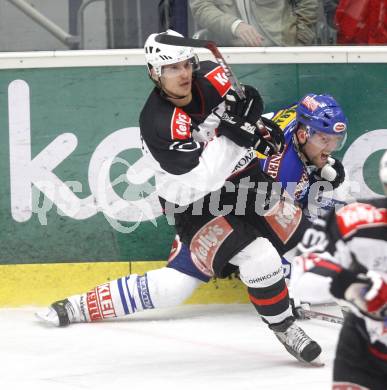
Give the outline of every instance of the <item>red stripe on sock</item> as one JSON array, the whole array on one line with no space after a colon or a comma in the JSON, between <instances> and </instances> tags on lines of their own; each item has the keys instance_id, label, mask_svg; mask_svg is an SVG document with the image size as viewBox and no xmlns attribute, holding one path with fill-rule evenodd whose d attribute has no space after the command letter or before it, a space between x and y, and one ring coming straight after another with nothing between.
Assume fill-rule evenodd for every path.
<instances>
[{"instance_id":1,"label":"red stripe on sock","mask_svg":"<svg viewBox=\"0 0 387 390\"><path fill-rule=\"evenodd\" d=\"M272 305L277 303L282 300L288 295L288 290L286 285L285 287L280 293L275 296L271 298L261 299L259 299L249 294L249 297L252 303L256 305L265 306Z\"/></svg>"}]
</instances>

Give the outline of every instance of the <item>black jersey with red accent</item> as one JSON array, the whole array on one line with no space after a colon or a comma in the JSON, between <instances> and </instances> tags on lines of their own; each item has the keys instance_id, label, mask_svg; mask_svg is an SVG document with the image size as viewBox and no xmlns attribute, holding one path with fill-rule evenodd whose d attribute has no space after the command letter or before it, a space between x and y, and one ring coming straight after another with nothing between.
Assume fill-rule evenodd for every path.
<instances>
[{"instance_id":1,"label":"black jersey with red accent","mask_svg":"<svg viewBox=\"0 0 387 390\"><path fill-rule=\"evenodd\" d=\"M225 137L216 135L216 131L225 108L224 97L230 88L230 83L224 73L223 69L218 65L209 61L200 62L200 69L196 72L192 84L192 101L184 107L175 107L156 87L151 93L140 115L140 127L144 151L148 156L155 173L157 191L162 198L176 204L185 205L190 203L221 187L225 181L229 177L240 160L247 155L251 155L251 150L240 147Z\"/></svg>"},{"instance_id":2,"label":"black jersey with red accent","mask_svg":"<svg viewBox=\"0 0 387 390\"><path fill-rule=\"evenodd\" d=\"M366 273L370 270L387 275L387 197L354 202L343 207L337 211L333 210L321 219L315 221L314 226L305 232L302 244L306 251L315 252L309 255L311 266L310 271L317 274L334 278L344 270L349 270L355 273ZM377 343L383 351L387 353L387 321L376 321L363 315L359 312L354 312L357 316L361 318L371 343ZM337 289L337 298L341 298L341 290ZM330 291L335 294L334 290Z\"/></svg>"},{"instance_id":3,"label":"black jersey with red accent","mask_svg":"<svg viewBox=\"0 0 387 390\"><path fill-rule=\"evenodd\" d=\"M336 212L332 211L326 216L326 228L329 241L333 246L331 249L333 257L345 268L349 268L355 271L364 272L368 270L372 270L387 273L387 199L384 198L360 201L346 205Z\"/></svg>"},{"instance_id":4,"label":"black jersey with red accent","mask_svg":"<svg viewBox=\"0 0 387 390\"><path fill-rule=\"evenodd\" d=\"M312 227L305 232L302 243L303 250L307 252L315 252L321 257L338 263L341 267L350 269L356 272L365 272L368 270L378 271L387 273L387 198L379 198L368 200L355 202L344 206L337 211L333 210L326 214L323 218L315 220Z\"/></svg>"}]
</instances>

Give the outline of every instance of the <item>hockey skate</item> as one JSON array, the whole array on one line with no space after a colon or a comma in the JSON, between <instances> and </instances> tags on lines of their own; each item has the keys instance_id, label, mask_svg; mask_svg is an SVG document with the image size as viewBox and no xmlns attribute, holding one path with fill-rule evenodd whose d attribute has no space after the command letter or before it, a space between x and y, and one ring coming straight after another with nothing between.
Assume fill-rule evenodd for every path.
<instances>
[{"instance_id":1,"label":"hockey skate","mask_svg":"<svg viewBox=\"0 0 387 390\"><path fill-rule=\"evenodd\" d=\"M35 313L36 317L40 320L51 325L61 327L67 326L71 323L82 322L80 310L77 304L74 299L69 298L63 300L57 301L52 304L47 308L42 310Z\"/></svg>"},{"instance_id":2,"label":"hockey skate","mask_svg":"<svg viewBox=\"0 0 387 390\"><path fill-rule=\"evenodd\" d=\"M310 364L316 366L320 366L324 365L318 358L321 353L321 348L318 343L313 340L294 322L294 318L290 317L279 324L269 325L269 328L274 331L274 333L281 343L284 345L288 352L301 362Z\"/></svg>"}]
</instances>

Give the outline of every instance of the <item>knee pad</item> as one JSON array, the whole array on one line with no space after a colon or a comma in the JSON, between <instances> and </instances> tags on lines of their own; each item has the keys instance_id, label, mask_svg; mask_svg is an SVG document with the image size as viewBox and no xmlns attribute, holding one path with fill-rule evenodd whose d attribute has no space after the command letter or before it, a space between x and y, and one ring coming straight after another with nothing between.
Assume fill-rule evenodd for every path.
<instances>
[{"instance_id":1,"label":"knee pad","mask_svg":"<svg viewBox=\"0 0 387 390\"><path fill-rule=\"evenodd\" d=\"M249 287L256 288L264 288L272 285L283 278L283 272L281 258L277 251L267 238L259 237L250 244L231 259L230 263L239 267L240 277L243 283Z\"/></svg>"},{"instance_id":2,"label":"knee pad","mask_svg":"<svg viewBox=\"0 0 387 390\"><path fill-rule=\"evenodd\" d=\"M183 303L186 299L190 297L195 290L202 282L198 279L168 267L164 267L156 270L149 271L146 273L148 282L149 293L152 298L153 303L155 307L159 308L173 306Z\"/></svg>"}]
</instances>

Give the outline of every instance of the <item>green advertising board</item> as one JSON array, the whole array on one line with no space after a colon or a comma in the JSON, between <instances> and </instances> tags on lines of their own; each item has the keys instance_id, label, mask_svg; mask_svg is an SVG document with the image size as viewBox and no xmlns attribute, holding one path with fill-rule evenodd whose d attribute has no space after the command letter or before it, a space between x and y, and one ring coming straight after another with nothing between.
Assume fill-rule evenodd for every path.
<instances>
[{"instance_id":1,"label":"green advertising board","mask_svg":"<svg viewBox=\"0 0 387 390\"><path fill-rule=\"evenodd\" d=\"M0 157L1 183L0 192L1 238L0 264L6 264L107 261L156 260L167 258L174 230L159 213L157 200L152 187L152 181L140 184L126 181L126 173L141 157L138 129L138 115L152 87L144 67L138 66L85 67L0 70L0 129L1 144ZM377 178L376 162L387 145L387 64L253 64L232 66L241 82L256 86L264 97L267 112L282 107L296 101L308 91L329 93L335 96L345 110L350 122L349 140L341 154L348 169L364 170L365 183L361 183L358 196L369 195L370 191L381 192ZM150 201L153 205L147 214L135 203L141 199ZM361 144L351 151L356 141ZM100 191L101 184L105 191Z\"/></svg>"}]
</instances>

